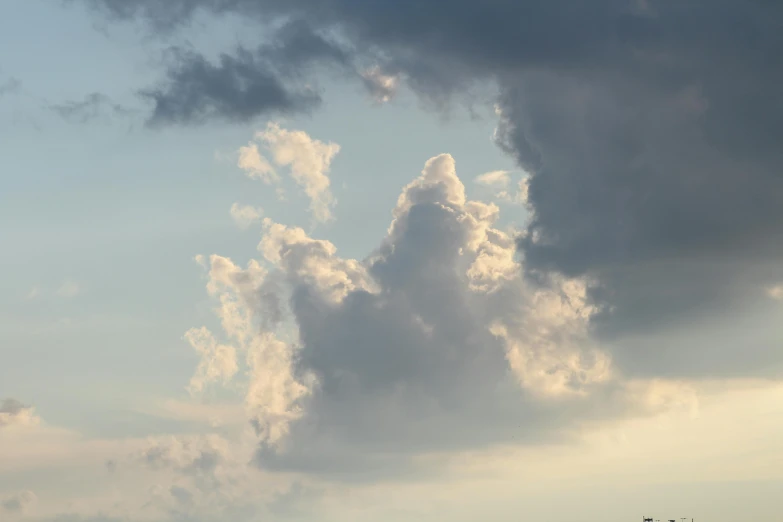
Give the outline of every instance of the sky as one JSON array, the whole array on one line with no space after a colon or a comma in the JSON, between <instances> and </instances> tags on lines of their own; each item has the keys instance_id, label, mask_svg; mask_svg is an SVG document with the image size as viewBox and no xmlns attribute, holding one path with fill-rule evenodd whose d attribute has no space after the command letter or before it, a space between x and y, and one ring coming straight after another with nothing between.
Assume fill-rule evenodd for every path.
<instances>
[{"instance_id":1,"label":"sky","mask_svg":"<svg viewBox=\"0 0 783 522\"><path fill-rule=\"evenodd\" d=\"M783 77L783 4L757 1L598 0L584 3L506 0L29 0L0 6L0 345L0 521L15 522L471 521L692 519L714 522L776 519L783 480L783 116L779 87Z\"/></svg>"}]
</instances>

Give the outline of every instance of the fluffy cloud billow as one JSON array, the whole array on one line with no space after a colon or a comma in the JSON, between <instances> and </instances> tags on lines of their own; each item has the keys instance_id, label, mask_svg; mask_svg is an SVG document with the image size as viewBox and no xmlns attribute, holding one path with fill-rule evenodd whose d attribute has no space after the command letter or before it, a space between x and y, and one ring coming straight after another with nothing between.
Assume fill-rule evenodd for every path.
<instances>
[{"instance_id":1,"label":"fluffy cloud billow","mask_svg":"<svg viewBox=\"0 0 783 522\"><path fill-rule=\"evenodd\" d=\"M591 421L660 412L693 395L675 382L629 381L613 367L611 354L590 339L589 322L596 309L588 302L586 281L555 276L535 284L525 279L512 234L495 226L500 212L496 205L468 199L451 155L431 157L418 177L401 190L387 234L364 260L342 258L332 242L311 237L303 230L264 219L258 248L260 257L243 267L219 254L209 257L207 291L216 299L223 332L194 329L187 336L204 357L194 380L199 391L206 385L221 385L236 372L234 362L240 362L248 418L258 436L257 464L263 468L334 475L409 472L418 456L515 442L528 444L570 436Z\"/></svg>"}]
</instances>

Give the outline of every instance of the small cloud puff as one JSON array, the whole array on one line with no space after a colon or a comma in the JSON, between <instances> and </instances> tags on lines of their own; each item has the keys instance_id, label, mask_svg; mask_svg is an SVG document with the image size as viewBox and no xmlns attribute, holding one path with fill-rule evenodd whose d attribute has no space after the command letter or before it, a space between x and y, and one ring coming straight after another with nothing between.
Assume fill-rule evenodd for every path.
<instances>
[{"instance_id":1,"label":"small cloud puff","mask_svg":"<svg viewBox=\"0 0 783 522\"><path fill-rule=\"evenodd\" d=\"M230 210L230 214L235 223L241 228L246 229L254 223L260 220L263 215L263 209L259 207L255 207L248 205L242 205L238 203L234 203Z\"/></svg>"},{"instance_id":2,"label":"small cloud puff","mask_svg":"<svg viewBox=\"0 0 783 522\"><path fill-rule=\"evenodd\" d=\"M256 133L255 141L239 149L238 166L251 178L261 180L268 184L278 184L280 179L271 162L260 153L259 143L267 150L277 167L286 167L292 180L301 188L310 200L310 209L316 221L325 222L333 218L331 210L335 203L330 187L331 183L329 173L332 161L341 148L338 144L331 142L326 143L312 138L304 131L283 129L278 123L270 122L265 130Z\"/></svg>"},{"instance_id":3,"label":"small cloud puff","mask_svg":"<svg viewBox=\"0 0 783 522\"><path fill-rule=\"evenodd\" d=\"M400 79L400 75L387 74L382 71L380 67L375 66L360 73L365 86L376 103L381 104L387 103L394 99L399 89Z\"/></svg>"}]
</instances>

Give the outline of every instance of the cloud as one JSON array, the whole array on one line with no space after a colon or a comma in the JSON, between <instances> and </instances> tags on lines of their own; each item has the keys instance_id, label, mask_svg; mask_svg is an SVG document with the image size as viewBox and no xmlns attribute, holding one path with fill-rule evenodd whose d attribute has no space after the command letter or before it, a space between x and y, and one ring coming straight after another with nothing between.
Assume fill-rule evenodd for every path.
<instances>
[{"instance_id":1,"label":"cloud","mask_svg":"<svg viewBox=\"0 0 783 522\"><path fill-rule=\"evenodd\" d=\"M142 441L126 441L117 457L121 463L113 474L112 480L124 483L122 494L105 512L124 520L134 521L140 517L157 522L167 522L171 520L184 520L198 522L219 522L227 519L241 521L257 520L261 515L268 512L267 504L275 502L282 493L288 491L295 480L281 475L268 475L251 466L250 462L256 439L246 432L234 432L223 435L211 433L197 433L150 437ZM292 498L289 504L294 509L296 499ZM83 512L95 513L94 507ZM309 481L302 486L309 491Z\"/></svg>"},{"instance_id":2,"label":"cloud","mask_svg":"<svg viewBox=\"0 0 783 522\"><path fill-rule=\"evenodd\" d=\"M475 181L480 184L491 187L502 189L506 189L510 183L509 172L504 170L498 170L492 171L480 175L476 177Z\"/></svg>"},{"instance_id":3,"label":"cloud","mask_svg":"<svg viewBox=\"0 0 783 522\"><path fill-rule=\"evenodd\" d=\"M380 67L377 65L366 70L361 73L365 86L368 90L376 103L387 103L394 99L399 88L400 83L400 79L399 75L384 74Z\"/></svg>"},{"instance_id":4,"label":"cloud","mask_svg":"<svg viewBox=\"0 0 783 522\"><path fill-rule=\"evenodd\" d=\"M8 427L19 426L33 426L38 424L40 420L35 414L33 408L11 398L5 398L0 404L0 429Z\"/></svg>"},{"instance_id":5,"label":"cloud","mask_svg":"<svg viewBox=\"0 0 783 522\"><path fill-rule=\"evenodd\" d=\"M531 218L518 244L529 277L584 277L592 281L587 296L601 311L591 317L591 329L603 340L621 344L627 336L653 334L696 315L711 315L718 323L749 305L764 289L782 279L783 187L780 175L783 112L776 87L782 80L780 29L772 22L783 16L783 4L727 1L717 8L707 0L680 4L606 0L563 7L537 0L483 4L474 0L443 1L369 3L359 8L350 0L281 2L276 0L221 2L182 0L162 10L151 0L133 0L123 3L94 1L121 18L145 18L173 32L200 10L215 14L236 14L264 26L276 20L295 20L316 32L339 35L347 64L376 63L385 74L398 76L424 98L445 103L457 93L473 97L475 86L498 88L500 119L496 140L530 176L523 188ZM641 374L647 370L626 356L624 370ZM702 376L714 370L707 363L697 373ZM677 372L681 361L671 360L670 371Z\"/></svg>"},{"instance_id":6,"label":"cloud","mask_svg":"<svg viewBox=\"0 0 783 522\"><path fill-rule=\"evenodd\" d=\"M544 285L531 285L523 276L513 237L494 226L499 216L498 206L468 199L450 154L430 158L420 176L404 188L393 211L393 221L379 247L365 260L341 258L332 242L310 237L304 230L266 220L258 248L263 258L242 268L223 256L210 256L208 292L221 303L217 310L226 343L235 346L249 377L245 401L248 415L258 435L257 465L265 469L328 474L332 477L380 476L414 470L418 455L509 443L529 444L564 437L590 420L657 413L678 406L677 398L692 397L686 384L627 380L612 366L611 355L590 340L589 319L596 310L588 301L586 281L554 277Z\"/></svg>"},{"instance_id":7,"label":"cloud","mask_svg":"<svg viewBox=\"0 0 783 522\"><path fill-rule=\"evenodd\" d=\"M256 133L255 139L263 145L276 165L287 168L290 176L311 200L310 209L316 221L324 222L333 218L331 209L335 203L330 187L329 169L334 158L340 150L340 146L332 142L325 143L311 137L305 131L284 129L277 123L269 123L265 130ZM240 148L238 166L245 171L248 177L260 179L268 184L279 182L279 177L270 163L260 152L257 143L251 143L247 146Z\"/></svg>"},{"instance_id":8,"label":"cloud","mask_svg":"<svg viewBox=\"0 0 783 522\"><path fill-rule=\"evenodd\" d=\"M261 155L257 144L251 142L246 146L240 147L237 166L244 171L249 178L254 179L259 179L268 184L279 182L279 178L274 169L267 159Z\"/></svg>"},{"instance_id":9,"label":"cloud","mask_svg":"<svg viewBox=\"0 0 783 522\"><path fill-rule=\"evenodd\" d=\"M261 114L274 112L283 113L309 110L320 103L320 96L308 88L289 90L274 73L258 63L254 54L246 50L239 51L236 56L222 55L219 64L214 64L192 51L176 50L173 64L168 71L168 81L162 85L143 91L143 96L153 102L154 108L148 122L152 126L168 124L201 124L212 119L248 121Z\"/></svg>"},{"instance_id":10,"label":"cloud","mask_svg":"<svg viewBox=\"0 0 783 522\"><path fill-rule=\"evenodd\" d=\"M769 297L775 300L783 300L783 285L776 285L768 288L767 293Z\"/></svg>"},{"instance_id":11,"label":"cloud","mask_svg":"<svg viewBox=\"0 0 783 522\"><path fill-rule=\"evenodd\" d=\"M208 330L202 327L189 330L185 335L185 339L201 356L199 367L189 383L189 389L193 394L201 393L207 384L214 382L228 383L238 371L236 352L233 347L219 344Z\"/></svg>"},{"instance_id":12,"label":"cloud","mask_svg":"<svg viewBox=\"0 0 783 522\"><path fill-rule=\"evenodd\" d=\"M241 228L247 228L254 223L260 220L260 219L263 214L263 209L246 205L241 205L238 203L234 203L231 208L230 211L231 216L237 225Z\"/></svg>"},{"instance_id":13,"label":"cloud","mask_svg":"<svg viewBox=\"0 0 783 522\"><path fill-rule=\"evenodd\" d=\"M99 119L104 119L119 116L124 116L132 112L123 106L112 101L107 95L95 92L87 95L80 101L70 101L59 104L51 105L49 108L70 123L77 123L84 124Z\"/></svg>"},{"instance_id":14,"label":"cloud","mask_svg":"<svg viewBox=\"0 0 783 522\"><path fill-rule=\"evenodd\" d=\"M262 443L274 446L281 442L287 433L291 421L299 417L302 412L301 400L310 393L308 382L299 381L293 374L292 361L294 356L293 347L269 330L281 321L279 296L275 293L275 282L266 280L268 271L255 261L251 261L245 270L237 266L229 259L213 254L209 260L209 281L207 288L210 295L219 300L220 306L216 311L227 339L244 358L243 365L249 380L246 386L245 403L248 417ZM202 366L212 364L205 353ZM203 327L199 332L204 336L213 335Z\"/></svg>"}]
</instances>

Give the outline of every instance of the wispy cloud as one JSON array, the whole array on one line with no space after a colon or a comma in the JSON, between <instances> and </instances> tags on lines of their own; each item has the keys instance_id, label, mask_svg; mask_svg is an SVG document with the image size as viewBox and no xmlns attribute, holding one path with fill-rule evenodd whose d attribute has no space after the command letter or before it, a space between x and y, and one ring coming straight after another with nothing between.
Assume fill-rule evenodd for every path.
<instances>
[{"instance_id":1,"label":"wispy cloud","mask_svg":"<svg viewBox=\"0 0 783 522\"><path fill-rule=\"evenodd\" d=\"M495 170L480 175L475 178L476 183L495 188L504 189L508 187L510 182L509 171L503 170Z\"/></svg>"}]
</instances>

